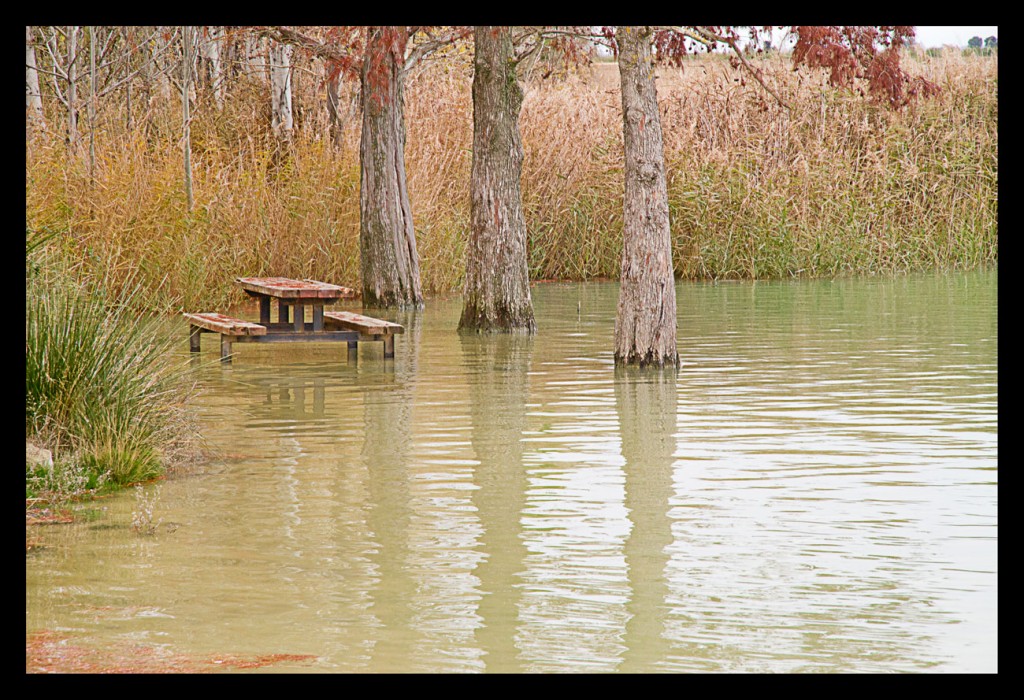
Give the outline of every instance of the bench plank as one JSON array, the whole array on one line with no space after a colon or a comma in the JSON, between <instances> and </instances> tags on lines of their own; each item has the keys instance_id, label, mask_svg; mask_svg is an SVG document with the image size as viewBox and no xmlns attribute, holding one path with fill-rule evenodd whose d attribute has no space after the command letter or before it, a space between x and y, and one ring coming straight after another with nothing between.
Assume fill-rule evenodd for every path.
<instances>
[{"instance_id":1,"label":"bench plank","mask_svg":"<svg viewBox=\"0 0 1024 700\"><path fill-rule=\"evenodd\" d=\"M395 323L346 311L334 312L325 311L323 315L325 323L359 331L367 335L380 335L384 336L404 333L404 327Z\"/></svg>"},{"instance_id":2,"label":"bench plank","mask_svg":"<svg viewBox=\"0 0 1024 700\"><path fill-rule=\"evenodd\" d=\"M185 313L184 316L191 324L210 331L233 336L262 336L267 334L266 326L230 317L217 313L201 313L195 314Z\"/></svg>"}]
</instances>

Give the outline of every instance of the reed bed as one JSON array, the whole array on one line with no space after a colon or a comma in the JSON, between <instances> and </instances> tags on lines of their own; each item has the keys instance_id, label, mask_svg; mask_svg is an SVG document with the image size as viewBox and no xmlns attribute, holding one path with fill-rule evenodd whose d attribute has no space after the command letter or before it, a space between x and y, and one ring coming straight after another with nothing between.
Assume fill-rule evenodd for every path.
<instances>
[{"instance_id":1,"label":"reed bed","mask_svg":"<svg viewBox=\"0 0 1024 700\"><path fill-rule=\"evenodd\" d=\"M793 70L785 56L760 60L765 79L787 103L785 108L718 57L704 57L658 73L676 274L685 279L757 278L887 273L986 266L997 262L997 58L946 53L908 58L906 68L941 85L941 95L892 113L850 92L828 88L821 73ZM238 275L277 275L314 278L359 287L359 119L350 88L348 117L338 145L329 138L323 99L314 80L303 80L296 89L296 130L291 146L279 146L270 133L267 87L241 78L230 87L223 111L199 94L192 124L195 207L187 212L182 177L180 103L136 104L130 122L123 103L101 104L95 133L97 160L92 178L85 149L71 156L60 132L44 131L27 135L26 214L28 229L59 232L64 254L93 268L117 286L130 278L162 293L154 298L163 310L214 310L244 300L231 281ZM569 280L618 277L621 246L623 161L618 77L614 65L599 64L554 78L525 77L521 129L525 155L522 182L531 277ZM435 61L408 78L406 99L407 169L425 292L435 294L461 289L468 227L472 129L471 70L467 62Z\"/></svg>"}]
</instances>

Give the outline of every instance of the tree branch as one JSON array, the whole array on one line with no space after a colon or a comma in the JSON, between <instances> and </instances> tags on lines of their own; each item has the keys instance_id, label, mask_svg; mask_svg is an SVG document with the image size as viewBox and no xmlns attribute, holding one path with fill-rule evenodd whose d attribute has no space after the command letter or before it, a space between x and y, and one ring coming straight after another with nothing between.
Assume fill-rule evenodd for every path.
<instances>
[{"instance_id":1,"label":"tree branch","mask_svg":"<svg viewBox=\"0 0 1024 700\"><path fill-rule=\"evenodd\" d=\"M257 35L270 38L280 43L297 46L321 58L338 61L352 58L351 52L336 45L326 43L309 36L288 28L280 26L274 27L262 27L256 29Z\"/></svg>"},{"instance_id":2,"label":"tree branch","mask_svg":"<svg viewBox=\"0 0 1024 700\"><path fill-rule=\"evenodd\" d=\"M719 42L730 47L739 59L742 65L761 86L782 106L791 113L792 108L771 88L766 84L755 69L749 63L738 46L734 36L723 36L700 26L684 27L675 28L676 32L707 45Z\"/></svg>"},{"instance_id":3,"label":"tree branch","mask_svg":"<svg viewBox=\"0 0 1024 700\"><path fill-rule=\"evenodd\" d=\"M452 27L437 38L428 33L429 40L413 47L407 55L404 66L404 70L409 71L418 63L427 56L456 41L467 36L471 30L467 27ZM413 36L418 27L409 27L409 38Z\"/></svg>"}]
</instances>

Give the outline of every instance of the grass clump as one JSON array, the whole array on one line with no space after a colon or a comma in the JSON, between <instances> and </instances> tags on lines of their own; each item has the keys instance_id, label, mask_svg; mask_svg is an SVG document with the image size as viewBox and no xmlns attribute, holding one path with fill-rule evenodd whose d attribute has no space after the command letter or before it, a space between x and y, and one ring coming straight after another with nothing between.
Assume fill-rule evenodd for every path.
<instances>
[{"instance_id":1,"label":"grass clump","mask_svg":"<svg viewBox=\"0 0 1024 700\"><path fill-rule=\"evenodd\" d=\"M174 338L164 326L166 319L138 312L146 305L141 286L114 287L105 280L83 277L54 250L38 250L39 233L29 232L27 250L26 285L26 434L32 441L53 451L53 464L26 467L27 496L62 497L107 485L123 485L155 478L190 449L192 432L184 406L194 387L187 361L171 351Z\"/></svg>"}]
</instances>

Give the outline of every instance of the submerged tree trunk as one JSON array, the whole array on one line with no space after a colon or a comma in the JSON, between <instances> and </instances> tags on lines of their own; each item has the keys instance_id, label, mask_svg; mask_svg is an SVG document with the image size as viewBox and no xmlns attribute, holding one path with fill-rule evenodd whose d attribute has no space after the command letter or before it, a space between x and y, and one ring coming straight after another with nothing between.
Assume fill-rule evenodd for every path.
<instances>
[{"instance_id":1,"label":"submerged tree trunk","mask_svg":"<svg viewBox=\"0 0 1024 700\"><path fill-rule=\"evenodd\" d=\"M676 305L662 136L651 54L651 33L648 28L620 27L615 34L620 53L618 61L621 85L625 155L624 227L620 293L615 330L615 360L617 364L653 365L678 364L676 341Z\"/></svg>"},{"instance_id":2,"label":"submerged tree trunk","mask_svg":"<svg viewBox=\"0 0 1024 700\"><path fill-rule=\"evenodd\" d=\"M26 111L27 123L45 126L37 66L36 61L36 54L32 26L26 26Z\"/></svg>"},{"instance_id":3,"label":"submerged tree trunk","mask_svg":"<svg viewBox=\"0 0 1024 700\"><path fill-rule=\"evenodd\" d=\"M509 27L476 27L473 90L474 134L471 179L471 236L467 255L463 313L459 325L459 331L534 333L536 329L529 285L526 251L526 228L522 207L520 181L523 153L518 124L523 95L517 80Z\"/></svg>"},{"instance_id":4,"label":"submerged tree trunk","mask_svg":"<svg viewBox=\"0 0 1024 700\"><path fill-rule=\"evenodd\" d=\"M411 207L407 190L404 154L405 139L404 118L404 53L408 36L405 27L372 27L368 29L367 46L361 73L362 103L360 222L360 245L363 306L368 307L422 307L423 301Z\"/></svg>"}]
</instances>

